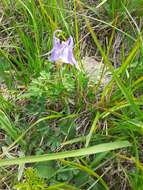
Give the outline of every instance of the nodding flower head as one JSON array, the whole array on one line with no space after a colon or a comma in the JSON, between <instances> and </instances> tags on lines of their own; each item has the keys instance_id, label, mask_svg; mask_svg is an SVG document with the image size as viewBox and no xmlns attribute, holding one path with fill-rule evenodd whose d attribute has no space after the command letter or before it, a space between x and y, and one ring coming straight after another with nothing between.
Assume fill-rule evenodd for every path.
<instances>
[{"instance_id":1,"label":"nodding flower head","mask_svg":"<svg viewBox=\"0 0 143 190\"><path fill-rule=\"evenodd\" d=\"M56 30L53 35L53 48L50 53L51 53L50 59L48 59L52 62L60 62L69 64L74 65L75 65L75 66L78 70L79 68L78 64L73 54L73 39L71 35L67 40L68 41L60 41L60 39L56 37L56 33L59 32L63 32L60 30Z\"/></svg>"}]
</instances>

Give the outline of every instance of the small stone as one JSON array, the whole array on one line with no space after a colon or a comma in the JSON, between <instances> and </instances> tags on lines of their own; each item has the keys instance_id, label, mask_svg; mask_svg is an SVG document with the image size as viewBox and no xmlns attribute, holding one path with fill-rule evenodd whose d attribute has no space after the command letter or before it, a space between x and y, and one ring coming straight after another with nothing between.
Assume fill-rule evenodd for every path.
<instances>
[{"instance_id":1,"label":"small stone","mask_svg":"<svg viewBox=\"0 0 143 190\"><path fill-rule=\"evenodd\" d=\"M88 78L89 76L90 81L95 82L93 83L97 84L101 78L101 85L104 86L108 84L111 79L112 75L111 72L109 72L107 67L101 62L97 61L97 60L94 56L90 57L86 56L82 61L83 68L87 74Z\"/></svg>"}]
</instances>

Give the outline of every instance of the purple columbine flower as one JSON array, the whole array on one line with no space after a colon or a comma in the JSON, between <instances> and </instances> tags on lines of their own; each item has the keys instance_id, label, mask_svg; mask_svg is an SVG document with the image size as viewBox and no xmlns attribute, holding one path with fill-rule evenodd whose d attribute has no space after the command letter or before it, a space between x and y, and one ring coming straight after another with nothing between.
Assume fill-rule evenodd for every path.
<instances>
[{"instance_id":1,"label":"purple columbine flower","mask_svg":"<svg viewBox=\"0 0 143 190\"><path fill-rule=\"evenodd\" d=\"M67 41L63 41L61 42L59 38L56 37L56 33L59 32L63 32L60 30L56 30L53 35L53 48L50 53L51 53L51 55L49 59L52 62L60 62L69 64L74 65L79 69L78 63L77 62L73 54L73 40L72 36L69 37Z\"/></svg>"}]
</instances>

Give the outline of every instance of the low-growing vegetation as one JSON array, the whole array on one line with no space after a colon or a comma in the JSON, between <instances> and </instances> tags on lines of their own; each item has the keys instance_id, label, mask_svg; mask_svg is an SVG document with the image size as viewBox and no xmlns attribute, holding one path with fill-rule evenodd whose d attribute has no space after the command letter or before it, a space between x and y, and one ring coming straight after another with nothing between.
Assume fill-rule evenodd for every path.
<instances>
[{"instance_id":1,"label":"low-growing vegetation","mask_svg":"<svg viewBox=\"0 0 143 190\"><path fill-rule=\"evenodd\" d=\"M142 149L143 143L142 137L143 133L143 41L142 33L143 21L143 0L47 0L1 0L0 5L0 190L8 190L12 189L19 190L86 190L143 190L143 153Z\"/></svg>"}]
</instances>

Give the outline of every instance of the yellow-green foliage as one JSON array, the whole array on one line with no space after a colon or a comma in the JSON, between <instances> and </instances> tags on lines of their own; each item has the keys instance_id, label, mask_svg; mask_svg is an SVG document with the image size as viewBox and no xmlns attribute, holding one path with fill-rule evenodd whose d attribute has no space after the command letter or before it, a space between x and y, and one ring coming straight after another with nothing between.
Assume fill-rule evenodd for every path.
<instances>
[{"instance_id":1,"label":"yellow-green foliage","mask_svg":"<svg viewBox=\"0 0 143 190\"><path fill-rule=\"evenodd\" d=\"M45 190L47 185L46 184L44 181L44 179L40 178L37 173L37 171L31 168L28 168L25 173L25 180L23 180L22 184L21 182L15 186L17 190Z\"/></svg>"}]
</instances>

